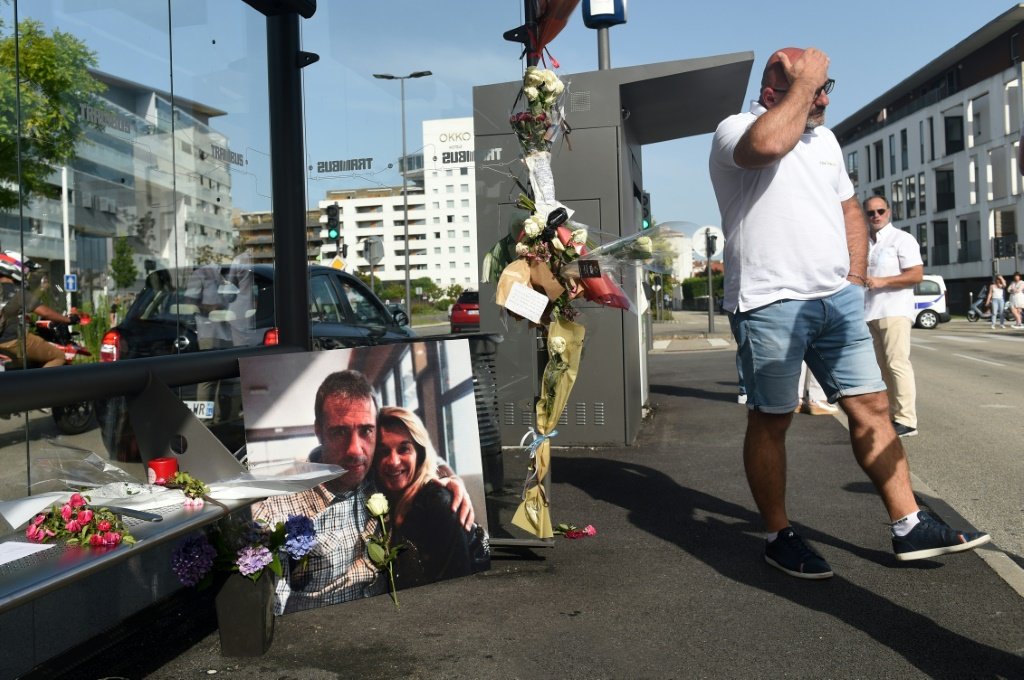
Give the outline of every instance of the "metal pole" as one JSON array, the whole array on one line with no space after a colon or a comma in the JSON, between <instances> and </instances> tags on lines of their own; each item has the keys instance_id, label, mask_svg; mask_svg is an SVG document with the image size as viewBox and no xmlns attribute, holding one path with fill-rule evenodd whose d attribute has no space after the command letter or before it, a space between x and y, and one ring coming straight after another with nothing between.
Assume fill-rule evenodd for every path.
<instances>
[{"instance_id":1,"label":"metal pole","mask_svg":"<svg viewBox=\"0 0 1024 680\"><path fill-rule=\"evenodd\" d=\"M406 77L401 77L400 82L401 108L402 142L402 158L400 162L403 181L403 201L405 254L404 258L405 266L405 299L406 311L411 323L412 315L410 280L410 253L408 215L407 178L406 135L405 100L404 85Z\"/></svg>"},{"instance_id":2,"label":"metal pole","mask_svg":"<svg viewBox=\"0 0 1024 680\"><path fill-rule=\"evenodd\" d=\"M714 322L714 308L712 277L712 261L713 249L711 243L711 233L709 229L705 233L705 245L707 273L708 287L708 323L709 333L715 333Z\"/></svg>"},{"instance_id":3,"label":"metal pole","mask_svg":"<svg viewBox=\"0 0 1024 680\"><path fill-rule=\"evenodd\" d=\"M611 68L610 57L610 49L609 28L606 26L597 29L599 70L607 70Z\"/></svg>"},{"instance_id":4,"label":"metal pole","mask_svg":"<svg viewBox=\"0 0 1024 680\"><path fill-rule=\"evenodd\" d=\"M69 218L68 195L68 178L67 165L61 167L61 178L62 192L61 196L64 260L64 275L71 274L70 261L70 237ZM66 290L66 305L65 309L66 313L70 313L71 309L71 292Z\"/></svg>"}]
</instances>

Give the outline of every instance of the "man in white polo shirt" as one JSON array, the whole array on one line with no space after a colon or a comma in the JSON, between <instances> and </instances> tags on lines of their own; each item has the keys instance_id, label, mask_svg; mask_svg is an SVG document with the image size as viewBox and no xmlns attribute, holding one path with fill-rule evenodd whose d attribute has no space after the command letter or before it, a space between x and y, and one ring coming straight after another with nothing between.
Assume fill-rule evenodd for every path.
<instances>
[{"instance_id":1,"label":"man in white polo shirt","mask_svg":"<svg viewBox=\"0 0 1024 680\"><path fill-rule=\"evenodd\" d=\"M749 413L743 455L747 480L766 529L764 561L792 576L817 580L834 575L828 563L799 537L789 523L786 506L786 434L793 418L802 361L815 375L831 403L838 402L847 415L854 455L877 489L890 516L893 548L898 560L913 560L972 548L989 541L988 534L956 531L918 507L911 488L908 461L889 417L888 399L864 319L864 292L867 284L868 230L836 137L823 124L834 81L828 77L829 58L818 49L784 48L768 58L758 95L749 112L733 115L721 122L713 138L709 167L725 234L725 305L737 343Z\"/></svg>"},{"instance_id":2,"label":"man in white polo shirt","mask_svg":"<svg viewBox=\"0 0 1024 680\"><path fill-rule=\"evenodd\" d=\"M870 227L870 243L865 301L865 319L872 337L877 360L886 384L891 417L897 434L901 437L915 436L917 432L916 391L914 374L910 359L911 333L914 317L914 303L913 286L923 279L923 264L918 243L911 234L895 228L890 221L891 211L887 200L880 195L866 199L864 205Z\"/></svg>"}]
</instances>

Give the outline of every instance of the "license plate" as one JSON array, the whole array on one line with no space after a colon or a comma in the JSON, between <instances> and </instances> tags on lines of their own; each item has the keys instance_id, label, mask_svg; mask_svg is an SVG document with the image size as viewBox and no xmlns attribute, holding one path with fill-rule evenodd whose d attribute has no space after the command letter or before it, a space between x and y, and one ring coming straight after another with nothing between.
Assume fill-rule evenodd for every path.
<instances>
[{"instance_id":1,"label":"license plate","mask_svg":"<svg viewBox=\"0 0 1024 680\"><path fill-rule=\"evenodd\" d=\"M201 419L210 419L214 417L214 412L215 410L213 401L184 401L184 403L192 412L195 416Z\"/></svg>"},{"instance_id":2,"label":"license plate","mask_svg":"<svg viewBox=\"0 0 1024 680\"><path fill-rule=\"evenodd\" d=\"M474 310L470 309L472 310L467 310L468 315L472 316L475 315L479 315L479 310Z\"/></svg>"}]
</instances>

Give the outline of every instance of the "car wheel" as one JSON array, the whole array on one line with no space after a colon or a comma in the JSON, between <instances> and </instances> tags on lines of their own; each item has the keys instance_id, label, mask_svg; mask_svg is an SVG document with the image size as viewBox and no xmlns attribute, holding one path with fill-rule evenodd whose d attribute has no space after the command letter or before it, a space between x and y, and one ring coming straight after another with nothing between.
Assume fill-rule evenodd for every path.
<instances>
[{"instance_id":1,"label":"car wheel","mask_svg":"<svg viewBox=\"0 0 1024 680\"><path fill-rule=\"evenodd\" d=\"M938 325L939 321L938 315L934 311L928 310L924 310L917 318L917 326L926 329L933 329Z\"/></svg>"}]
</instances>

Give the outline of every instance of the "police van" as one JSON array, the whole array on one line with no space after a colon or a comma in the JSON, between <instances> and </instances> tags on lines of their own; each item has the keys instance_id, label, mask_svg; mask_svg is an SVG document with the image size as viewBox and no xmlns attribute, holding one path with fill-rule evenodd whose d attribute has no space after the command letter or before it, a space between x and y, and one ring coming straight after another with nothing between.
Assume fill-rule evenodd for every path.
<instances>
[{"instance_id":1,"label":"police van","mask_svg":"<svg viewBox=\"0 0 1024 680\"><path fill-rule=\"evenodd\" d=\"M946 292L946 287L942 276L925 274L922 280L914 286L914 301L915 327L927 329L932 329L943 323L950 321L951 316L947 309Z\"/></svg>"}]
</instances>

